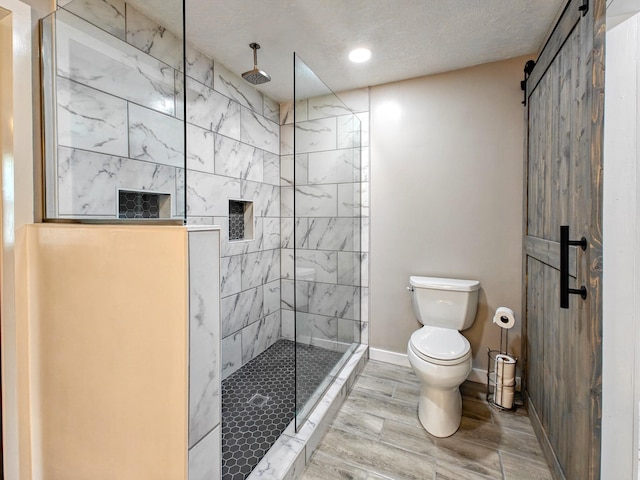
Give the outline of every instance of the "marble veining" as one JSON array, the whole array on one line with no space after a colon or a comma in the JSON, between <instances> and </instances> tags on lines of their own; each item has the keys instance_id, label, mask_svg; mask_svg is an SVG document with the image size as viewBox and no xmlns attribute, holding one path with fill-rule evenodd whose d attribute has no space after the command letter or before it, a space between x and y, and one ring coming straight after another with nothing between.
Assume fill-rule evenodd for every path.
<instances>
[{"instance_id":1,"label":"marble veining","mask_svg":"<svg viewBox=\"0 0 640 480\"><path fill-rule=\"evenodd\" d=\"M246 363L257 356L272 345L279 339L280 333L280 318L279 311L266 316L258 321L251 324L242 330L242 353L243 363Z\"/></svg>"},{"instance_id":2,"label":"marble veining","mask_svg":"<svg viewBox=\"0 0 640 480\"><path fill-rule=\"evenodd\" d=\"M187 123L186 127L187 131L187 168L191 170L195 170L207 173L214 173L215 169L214 164L214 133L210 131L191 124Z\"/></svg>"},{"instance_id":3,"label":"marble veining","mask_svg":"<svg viewBox=\"0 0 640 480\"><path fill-rule=\"evenodd\" d=\"M60 146L58 150L58 206L60 215L88 215L102 217L117 217L117 189L136 190L143 190L158 193L167 193L175 197L175 184L176 168L107 155L72 149Z\"/></svg>"},{"instance_id":4,"label":"marble veining","mask_svg":"<svg viewBox=\"0 0 640 480\"><path fill-rule=\"evenodd\" d=\"M360 251L360 225L361 219L345 218L314 218L309 221L308 233L309 243L309 248L321 250L356 251Z\"/></svg>"},{"instance_id":5,"label":"marble veining","mask_svg":"<svg viewBox=\"0 0 640 480\"><path fill-rule=\"evenodd\" d=\"M268 119L277 124L279 124L280 116L280 107L278 103L264 95L263 100L264 100L263 107L264 116Z\"/></svg>"},{"instance_id":6,"label":"marble veining","mask_svg":"<svg viewBox=\"0 0 640 480\"><path fill-rule=\"evenodd\" d=\"M241 108L241 140L246 143L275 154L279 153L279 127L277 123L271 121L247 108Z\"/></svg>"},{"instance_id":7,"label":"marble veining","mask_svg":"<svg viewBox=\"0 0 640 480\"><path fill-rule=\"evenodd\" d=\"M349 115L351 114L351 110L345 105L337 95L333 94L329 94L327 95L315 97L308 99L308 120L316 119Z\"/></svg>"},{"instance_id":8,"label":"marble veining","mask_svg":"<svg viewBox=\"0 0 640 480\"><path fill-rule=\"evenodd\" d=\"M222 216L227 217L228 213L228 198L240 198L240 180L189 170L187 172L187 214L193 216Z\"/></svg>"},{"instance_id":9,"label":"marble veining","mask_svg":"<svg viewBox=\"0 0 640 480\"><path fill-rule=\"evenodd\" d=\"M186 83L187 121L201 127L221 134L236 140L240 140L240 105L210 88L197 82L187 76Z\"/></svg>"},{"instance_id":10,"label":"marble veining","mask_svg":"<svg viewBox=\"0 0 640 480\"><path fill-rule=\"evenodd\" d=\"M362 199L362 184L358 183L346 183L338 185L338 216L343 217L361 217Z\"/></svg>"},{"instance_id":11,"label":"marble veining","mask_svg":"<svg viewBox=\"0 0 640 480\"><path fill-rule=\"evenodd\" d=\"M233 256L225 257L221 258L220 272L221 274L221 282L220 286L221 296L224 297L241 292L241 255L235 255Z\"/></svg>"},{"instance_id":12,"label":"marble veining","mask_svg":"<svg viewBox=\"0 0 640 480\"><path fill-rule=\"evenodd\" d=\"M161 164L184 168L185 157L184 152L184 123L173 117L129 103L129 156L135 159L144 160Z\"/></svg>"},{"instance_id":13,"label":"marble veining","mask_svg":"<svg viewBox=\"0 0 640 480\"><path fill-rule=\"evenodd\" d=\"M127 4L127 24L126 39L128 43L163 62L178 70L183 71L183 41L172 32L142 14Z\"/></svg>"},{"instance_id":14,"label":"marble veining","mask_svg":"<svg viewBox=\"0 0 640 480\"><path fill-rule=\"evenodd\" d=\"M263 178L263 151L251 146L216 133L215 140L215 174L220 175L258 182L262 182Z\"/></svg>"},{"instance_id":15,"label":"marble veining","mask_svg":"<svg viewBox=\"0 0 640 480\"><path fill-rule=\"evenodd\" d=\"M214 61L190 45L187 45L186 52L186 75L208 87L213 88L214 68Z\"/></svg>"},{"instance_id":16,"label":"marble veining","mask_svg":"<svg viewBox=\"0 0 640 480\"><path fill-rule=\"evenodd\" d=\"M248 181L241 182L241 199L250 200L254 202L254 215L261 217L280 217L280 189L275 186L263 183Z\"/></svg>"},{"instance_id":17,"label":"marble veining","mask_svg":"<svg viewBox=\"0 0 640 480\"><path fill-rule=\"evenodd\" d=\"M310 268L314 270L315 282L332 283L337 283L338 277L338 252L331 251L307 250L299 249L296 252L296 268Z\"/></svg>"},{"instance_id":18,"label":"marble veining","mask_svg":"<svg viewBox=\"0 0 640 480\"><path fill-rule=\"evenodd\" d=\"M251 322L263 317L263 291L262 287L246 290L238 294L221 299L222 323L222 336L226 337L238 331L247 326Z\"/></svg>"},{"instance_id":19,"label":"marble veining","mask_svg":"<svg viewBox=\"0 0 640 480\"><path fill-rule=\"evenodd\" d=\"M358 286L363 284L361 280L361 260L364 258L360 252L337 252L338 256L338 274L337 283L344 285Z\"/></svg>"},{"instance_id":20,"label":"marble veining","mask_svg":"<svg viewBox=\"0 0 640 480\"><path fill-rule=\"evenodd\" d=\"M248 84L245 80L229 71L228 69L215 61L215 75L213 88L217 91L236 102L244 107L248 108L260 115L263 115L263 94Z\"/></svg>"},{"instance_id":21,"label":"marble veining","mask_svg":"<svg viewBox=\"0 0 640 480\"><path fill-rule=\"evenodd\" d=\"M337 117L337 148L357 148L361 146L361 129L360 122L354 114L342 117Z\"/></svg>"},{"instance_id":22,"label":"marble veining","mask_svg":"<svg viewBox=\"0 0 640 480\"><path fill-rule=\"evenodd\" d=\"M332 340L337 341L338 335L338 319L334 317L312 314L298 312L296 318L296 336L306 343L315 339Z\"/></svg>"},{"instance_id":23,"label":"marble veining","mask_svg":"<svg viewBox=\"0 0 640 480\"><path fill-rule=\"evenodd\" d=\"M56 13L56 63L58 75L96 89L170 115L175 114L175 93L174 70L165 64L67 12L61 10Z\"/></svg>"},{"instance_id":24,"label":"marble veining","mask_svg":"<svg viewBox=\"0 0 640 480\"><path fill-rule=\"evenodd\" d=\"M358 319L360 311L360 288L356 287L330 284L315 283L311 282L309 293L309 313L340 318Z\"/></svg>"},{"instance_id":25,"label":"marble veining","mask_svg":"<svg viewBox=\"0 0 640 480\"><path fill-rule=\"evenodd\" d=\"M333 151L317 152L308 154L308 184L315 184L346 183L352 182L356 182L360 180L361 167L360 162L360 152L356 149L342 149Z\"/></svg>"},{"instance_id":26,"label":"marble veining","mask_svg":"<svg viewBox=\"0 0 640 480\"><path fill-rule=\"evenodd\" d=\"M217 296L210 294L217 288L217 274L218 262L216 245L218 241L218 232L189 232L189 316L190 320L189 337L189 446L191 448L220 422L220 387L219 368L220 364L219 351L220 331L218 321L218 307Z\"/></svg>"},{"instance_id":27,"label":"marble veining","mask_svg":"<svg viewBox=\"0 0 640 480\"><path fill-rule=\"evenodd\" d=\"M267 250L280 248L280 219L277 217L264 217L263 220L263 248Z\"/></svg>"},{"instance_id":28,"label":"marble veining","mask_svg":"<svg viewBox=\"0 0 640 480\"><path fill-rule=\"evenodd\" d=\"M242 366L242 348L241 341L242 335L241 330L234 334L222 339L221 345L222 355L222 379L226 378Z\"/></svg>"},{"instance_id":29,"label":"marble veining","mask_svg":"<svg viewBox=\"0 0 640 480\"><path fill-rule=\"evenodd\" d=\"M263 182L270 184L275 186L280 185L280 156L269 152L264 152L263 177Z\"/></svg>"},{"instance_id":30,"label":"marble veining","mask_svg":"<svg viewBox=\"0 0 640 480\"><path fill-rule=\"evenodd\" d=\"M122 40L125 40L125 2L122 0L74 0L62 5L65 9Z\"/></svg>"},{"instance_id":31,"label":"marble veining","mask_svg":"<svg viewBox=\"0 0 640 480\"><path fill-rule=\"evenodd\" d=\"M62 77L57 77L57 122L58 144L96 152L122 156L127 156L128 151L127 136L127 102L121 99L93 89Z\"/></svg>"},{"instance_id":32,"label":"marble veining","mask_svg":"<svg viewBox=\"0 0 640 480\"><path fill-rule=\"evenodd\" d=\"M335 150L337 147L337 119L335 117L303 122L297 122L295 126L296 153L304 153L327 150Z\"/></svg>"},{"instance_id":33,"label":"marble veining","mask_svg":"<svg viewBox=\"0 0 640 480\"><path fill-rule=\"evenodd\" d=\"M264 307L264 315L269 315L276 312L280 310L280 301L281 293L280 280L276 280L274 281L263 285Z\"/></svg>"},{"instance_id":34,"label":"marble veining","mask_svg":"<svg viewBox=\"0 0 640 480\"><path fill-rule=\"evenodd\" d=\"M275 249L249 253L243 256L242 265L242 285L243 289L252 288L275 280L280 277L280 253L279 249Z\"/></svg>"},{"instance_id":35,"label":"marble veining","mask_svg":"<svg viewBox=\"0 0 640 480\"><path fill-rule=\"evenodd\" d=\"M337 216L337 185L319 185L295 186L295 210L296 216L309 217L333 217Z\"/></svg>"}]
</instances>

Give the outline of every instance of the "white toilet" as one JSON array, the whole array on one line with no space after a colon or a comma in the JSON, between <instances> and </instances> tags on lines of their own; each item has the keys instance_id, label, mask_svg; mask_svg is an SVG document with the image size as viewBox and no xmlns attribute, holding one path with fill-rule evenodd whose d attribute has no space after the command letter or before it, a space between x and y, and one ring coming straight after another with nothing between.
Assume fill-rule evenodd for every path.
<instances>
[{"instance_id":1,"label":"white toilet","mask_svg":"<svg viewBox=\"0 0 640 480\"><path fill-rule=\"evenodd\" d=\"M408 343L408 355L409 361L421 383L418 412L423 427L431 434L437 437L448 437L457 431L461 423L462 403L459 387L472 370L472 353L469 341L458 331L470 328L475 319L480 281L429 277L411 276L409 289L415 313L423 327L413 333Z\"/></svg>"}]
</instances>

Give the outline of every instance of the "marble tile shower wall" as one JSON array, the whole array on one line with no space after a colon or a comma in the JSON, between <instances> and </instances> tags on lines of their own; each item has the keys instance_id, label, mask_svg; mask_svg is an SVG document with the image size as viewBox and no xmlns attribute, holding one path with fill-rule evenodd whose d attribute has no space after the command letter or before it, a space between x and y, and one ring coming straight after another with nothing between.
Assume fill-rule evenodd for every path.
<instances>
[{"instance_id":1,"label":"marble tile shower wall","mask_svg":"<svg viewBox=\"0 0 640 480\"><path fill-rule=\"evenodd\" d=\"M88 141L86 133L99 132L79 117L67 123L78 126L78 132L70 128L71 146L60 146L61 186L66 187L66 178L70 179L68 188L59 188L59 202L70 207L63 212L70 216L115 216L116 200L112 198L118 186L132 190L143 189L170 193L176 200L172 213L180 217L185 210L189 225L221 225L221 280L222 374L224 378L262 352L280 338L280 159L279 106L220 64L187 44L186 66L181 59L182 40L120 0L75 0L64 7L98 24L99 28L83 26L89 32L68 51L73 68L58 71L58 81L80 90L90 88L92 98L101 100L103 92L108 92L101 105L114 104L108 108L96 106L90 113L92 117L117 127L118 135L110 131ZM253 201L253 240L228 241L229 199ZM184 198L185 174L181 164L185 148L179 140L183 134L183 101L186 101L186 206L180 202ZM114 46L107 55L122 60L121 64L107 63L100 49L88 50L94 35L101 40L97 47ZM186 86L180 81L182 68L186 68ZM104 75L93 75L100 64ZM72 72L86 72L81 80ZM58 111L70 112L60 103Z\"/></svg>"},{"instance_id":2,"label":"marble tile shower wall","mask_svg":"<svg viewBox=\"0 0 640 480\"><path fill-rule=\"evenodd\" d=\"M340 101L333 95L305 100L296 104L296 156L293 155L293 104L281 105L281 119L282 275L282 336L293 340L295 321L297 340L327 347L341 348L354 341L368 345L368 325L369 153L369 98L367 89L340 93ZM294 286L294 227L295 229L296 281ZM355 112L357 119L344 106L343 101ZM296 296L297 317L294 313L294 289Z\"/></svg>"}]
</instances>

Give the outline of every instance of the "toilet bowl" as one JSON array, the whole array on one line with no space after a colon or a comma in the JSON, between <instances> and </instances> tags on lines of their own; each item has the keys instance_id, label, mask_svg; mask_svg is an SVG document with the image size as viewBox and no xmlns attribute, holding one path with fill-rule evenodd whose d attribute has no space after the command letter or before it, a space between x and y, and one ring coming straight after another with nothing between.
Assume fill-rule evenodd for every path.
<instances>
[{"instance_id":1,"label":"toilet bowl","mask_svg":"<svg viewBox=\"0 0 640 480\"><path fill-rule=\"evenodd\" d=\"M407 352L409 361L421 384L418 408L419 419L424 428L431 434L438 437L448 437L457 431L461 422L462 402L459 387L472 370L472 351L469 342L459 331L470 327L474 321L477 308L478 291L480 286L479 281L450 279L431 277L411 277L409 290L412 294L412 301L416 315L423 326L412 334L408 344Z\"/></svg>"}]
</instances>

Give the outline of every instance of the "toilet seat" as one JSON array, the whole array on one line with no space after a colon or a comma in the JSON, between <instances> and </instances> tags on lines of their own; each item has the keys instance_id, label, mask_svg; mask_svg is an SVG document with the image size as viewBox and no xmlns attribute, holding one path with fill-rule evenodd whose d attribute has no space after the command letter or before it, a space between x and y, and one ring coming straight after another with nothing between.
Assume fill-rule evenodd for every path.
<instances>
[{"instance_id":1,"label":"toilet seat","mask_svg":"<svg viewBox=\"0 0 640 480\"><path fill-rule=\"evenodd\" d=\"M430 326L424 326L412 334L409 344L414 353L423 360L432 363L440 365L451 365L458 364L467 360L471 354L471 347L469 341L456 330Z\"/></svg>"}]
</instances>

